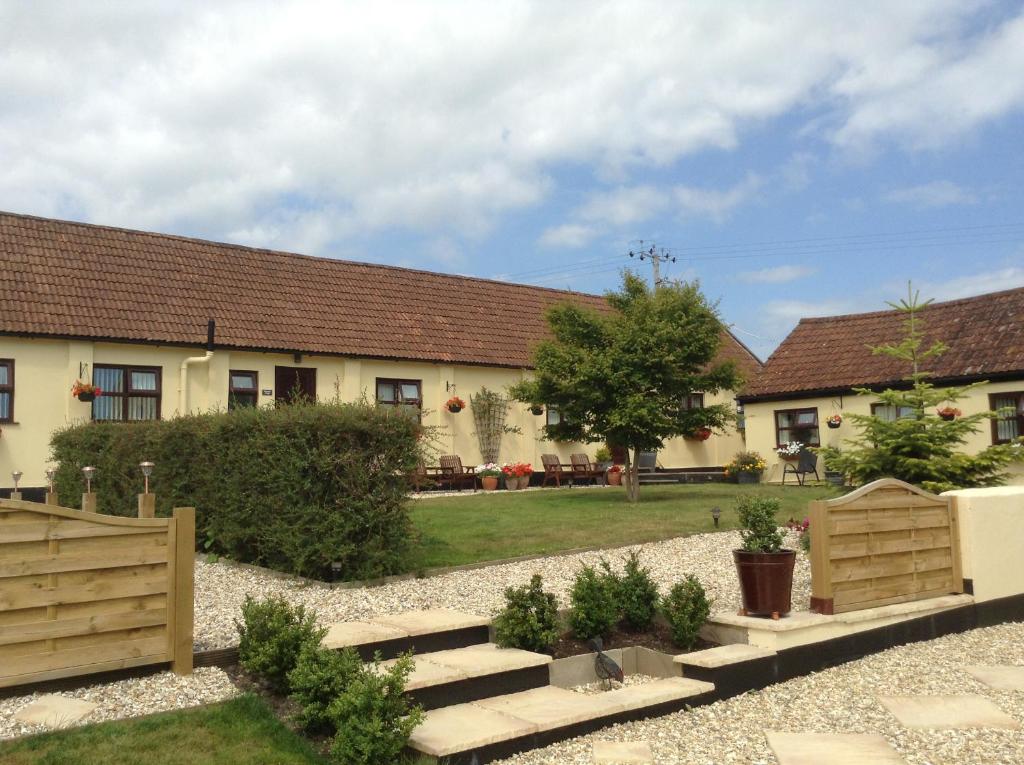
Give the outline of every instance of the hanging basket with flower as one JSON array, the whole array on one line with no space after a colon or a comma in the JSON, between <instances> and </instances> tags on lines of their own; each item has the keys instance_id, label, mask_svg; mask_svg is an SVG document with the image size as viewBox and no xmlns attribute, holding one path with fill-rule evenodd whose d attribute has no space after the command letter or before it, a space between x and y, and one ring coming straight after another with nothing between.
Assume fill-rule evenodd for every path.
<instances>
[{"instance_id":1,"label":"hanging basket with flower","mask_svg":"<svg viewBox=\"0 0 1024 765\"><path fill-rule=\"evenodd\" d=\"M533 404L528 408L532 415L538 416L544 414L544 407L540 404Z\"/></svg>"},{"instance_id":2,"label":"hanging basket with flower","mask_svg":"<svg viewBox=\"0 0 1024 765\"><path fill-rule=\"evenodd\" d=\"M842 422L842 416L839 414L834 414L827 418L826 423L829 429L837 429L841 426Z\"/></svg>"},{"instance_id":3,"label":"hanging basket with flower","mask_svg":"<svg viewBox=\"0 0 1024 765\"><path fill-rule=\"evenodd\" d=\"M102 390L93 384L76 380L71 390L73 396L82 402L90 402L102 395Z\"/></svg>"},{"instance_id":4,"label":"hanging basket with flower","mask_svg":"<svg viewBox=\"0 0 1024 765\"><path fill-rule=\"evenodd\" d=\"M685 438L698 441L705 441L709 439L712 434L712 430L707 427L700 427L686 435Z\"/></svg>"},{"instance_id":5,"label":"hanging basket with flower","mask_svg":"<svg viewBox=\"0 0 1024 765\"><path fill-rule=\"evenodd\" d=\"M951 421L963 415L962 414L961 410L957 408L948 406L937 409L937 413L940 418L945 421Z\"/></svg>"},{"instance_id":6,"label":"hanging basket with flower","mask_svg":"<svg viewBox=\"0 0 1024 765\"><path fill-rule=\"evenodd\" d=\"M459 413L466 405L464 400L457 396L452 396L446 403L445 405L449 412L454 413Z\"/></svg>"}]
</instances>

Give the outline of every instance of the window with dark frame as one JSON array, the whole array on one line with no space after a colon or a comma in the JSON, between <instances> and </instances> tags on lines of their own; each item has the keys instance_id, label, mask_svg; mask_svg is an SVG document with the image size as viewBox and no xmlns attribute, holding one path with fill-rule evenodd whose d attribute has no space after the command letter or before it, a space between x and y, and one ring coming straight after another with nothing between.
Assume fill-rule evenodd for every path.
<instances>
[{"instance_id":1,"label":"window with dark frame","mask_svg":"<svg viewBox=\"0 0 1024 765\"><path fill-rule=\"evenodd\" d=\"M1024 391L989 394L989 401L990 409L999 412L1001 416L992 419L992 444L1002 444L1014 442L1024 434Z\"/></svg>"},{"instance_id":2,"label":"window with dark frame","mask_svg":"<svg viewBox=\"0 0 1024 765\"><path fill-rule=\"evenodd\" d=\"M871 414L887 422L893 422L899 419L910 419L914 417L915 408L908 406L898 406L881 403L873 403L871 406Z\"/></svg>"},{"instance_id":3,"label":"window with dark frame","mask_svg":"<svg viewBox=\"0 0 1024 765\"><path fill-rule=\"evenodd\" d=\"M256 407L258 403L258 373L254 371L230 370L229 375L228 409L232 410L237 408Z\"/></svg>"},{"instance_id":4,"label":"window with dark frame","mask_svg":"<svg viewBox=\"0 0 1024 765\"><path fill-rule=\"evenodd\" d=\"M395 407L419 421L422 411L422 380L410 380L377 378L376 382L377 406Z\"/></svg>"},{"instance_id":5,"label":"window with dark frame","mask_svg":"<svg viewBox=\"0 0 1024 765\"><path fill-rule=\"evenodd\" d=\"M135 421L160 419L162 369L158 367L107 365L93 365L92 381L103 393L92 402L92 419L96 421Z\"/></svg>"},{"instance_id":6,"label":"window with dark frame","mask_svg":"<svg viewBox=\"0 0 1024 765\"><path fill-rule=\"evenodd\" d=\"M14 423L14 360L10 359L0 359L0 423Z\"/></svg>"},{"instance_id":7,"label":"window with dark frame","mask_svg":"<svg viewBox=\"0 0 1024 765\"><path fill-rule=\"evenodd\" d=\"M704 393L691 393L683 398L682 408L685 410L700 409L704 408Z\"/></svg>"},{"instance_id":8,"label":"window with dark frame","mask_svg":"<svg viewBox=\"0 0 1024 765\"><path fill-rule=\"evenodd\" d=\"M790 442L796 441L808 446L820 446L820 438L817 408L800 408L802 409L775 410L776 439L778 447Z\"/></svg>"},{"instance_id":9,"label":"window with dark frame","mask_svg":"<svg viewBox=\"0 0 1024 765\"><path fill-rule=\"evenodd\" d=\"M549 406L546 409L546 426L555 426L561 424L562 420L561 414L557 408Z\"/></svg>"}]
</instances>

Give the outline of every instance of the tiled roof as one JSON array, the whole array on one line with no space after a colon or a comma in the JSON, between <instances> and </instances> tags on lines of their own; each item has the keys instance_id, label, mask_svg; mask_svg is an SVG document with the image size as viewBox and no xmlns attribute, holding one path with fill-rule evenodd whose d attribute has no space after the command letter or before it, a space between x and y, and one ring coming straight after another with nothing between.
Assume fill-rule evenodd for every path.
<instances>
[{"instance_id":1,"label":"tiled roof","mask_svg":"<svg viewBox=\"0 0 1024 765\"><path fill-rule=\"evenodd\" d=\"M216 318L218 347L519 367L528 367L533 344L548 335L543 312L552 304L569 299L596 308L608 307L603 297L409 269L313 257L173 236L11 214L0 212L0 329L1 333L203 345L208 318ZM760 362L726 331L721 356L735 360L748 377L755 375Z\"/></svg>"},{"instance_id":2,"label":"tiled roof","mask_svg":"<svg viewBox=\"0 0 1024 765\"><path fill-rule=\"evenodd\" d=\"M873 387L897 384L907 377L907 363L882 355L873 355L869 346L898 342L905 336L904 315L895 310L870 313L803 319L769 358L760 373L744 390L742 398L794 397L806 392L848 390L852 387ZM949 350L923 366L937 380L974 380L1020 374L1024 378L1024 287L952 301L932 304L921 312L926 339L925 348L937 339L949 346Z\"/></svg>"}]
</instances>

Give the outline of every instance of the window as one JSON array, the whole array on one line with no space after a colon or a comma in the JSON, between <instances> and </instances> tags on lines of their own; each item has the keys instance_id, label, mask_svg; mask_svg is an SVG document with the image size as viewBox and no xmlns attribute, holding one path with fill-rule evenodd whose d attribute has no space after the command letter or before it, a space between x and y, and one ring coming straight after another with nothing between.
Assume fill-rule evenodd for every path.
<instances>
[{"instance_id":1,"label":"window","mask_svg":"<svg viewBox=\"0 0 1024 765\"><path fill-rule=\"evenodd\" d=\"M9 359L2 359L0 362L0 423L12 423L14 419L13 405L14 401L14 361Z\"/></svg>"},{"instance_id":2,"label":"window","mask_svg":"<svg viewBox=\"0 0 1024 765\"><path fill-rule=\"evenodd\" d=\"M1011 443L1024 434L1024 392L1010 392L1006 393L990 394L989 399L990 408L997 411L1009 409L1013 412L1000 412L1001 416L992 420L992 444Z\"/></svg>"},{"instance_id":3,"label":"window","mask_svg":"<svg viewBox=\"0 0 1024 765\"><path fill-rule=\"evenodd\" d=\"M376 382L377 392L377 406L390 406L398 408L419 420L422 407L422 383L418 380L402 380L378 378Z\"/></svg>"},{"instance_id":4,"label":"window","mask_svg":"<svg viewBox=\"0 0 1024 765\"><path fill-rule=\"evenodd\" d=\"M245 371L231 370L229 376L228 409L232 410L237 408L258 406L258 374L254 371Z\"/></svg>"},{"instance_id":5,"label":"window","mask_svg":"<svg viewBox=\"0 0 1024 765\"><path fill-rule=\"evenodd\" d=\"M558 409L554 407L548 406L546 409L546 426L556 426L562 423L562 417Z\"/></svg>"},{"instance_id":6,"label":"window","mask_svg":"<svg viewBox=\"0 0 1024 765\"><path fill-rule=\"evenodd\" d=\"M682 406L683 410L700 409L704 408L704 393L691 393L683 398Z\"/></svg>"},{"instance_id":7,"label":"window","mask_svg":"<svg viewBox=\"0 0 1024 765\"><path fill-rule=\"evenodd\" d=\"M797 441L808 446L820 446L817 408L807 408L806 409L776 410L775 415L777 442L779 446L792 441Z\"/></svg>"},{"instance_id":8,"label":"window","mask_svg":"<svg viewBox=\"0 0 1024 765\"><path fill-rule=\"evenodd\" d=\"M92 406L92 420L128 421L151 420L160 419L161 368L103 365L95 365L93 369L93 384L101 389L102 395L94 400Z\"/></svg>"},{"instance_id":9,"label":"window","mask_svg":"<svg viewBox=\"0 0 1024 765\"><path fill-rule=\"evenodd\" d=\"M910 419L915 417L915 411L913 407L905 406L897 406L886 404L876 403L871 405L871 414L887 422L893 422L899 419Z\"/></svg>"}]
</instances>

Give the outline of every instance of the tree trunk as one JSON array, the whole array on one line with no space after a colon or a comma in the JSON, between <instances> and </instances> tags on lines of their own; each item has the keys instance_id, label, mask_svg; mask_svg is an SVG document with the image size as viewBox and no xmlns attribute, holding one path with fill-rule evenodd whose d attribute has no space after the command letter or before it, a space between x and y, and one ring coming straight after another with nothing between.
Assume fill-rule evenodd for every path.
<instances>
[{"instance_id":1,"label":"tree trunk","mask_svg":"<svg viewBox=\"0 0 1024 765\"><path fill-rule=\"evenodd\" d=\"M630 502L637 502L639 498L639 480L638 476L639 458L640 449L635 449L632 458L628 449L625 449L625 458L624 483L627 497Z\"/></svg>"}]
</instances>

